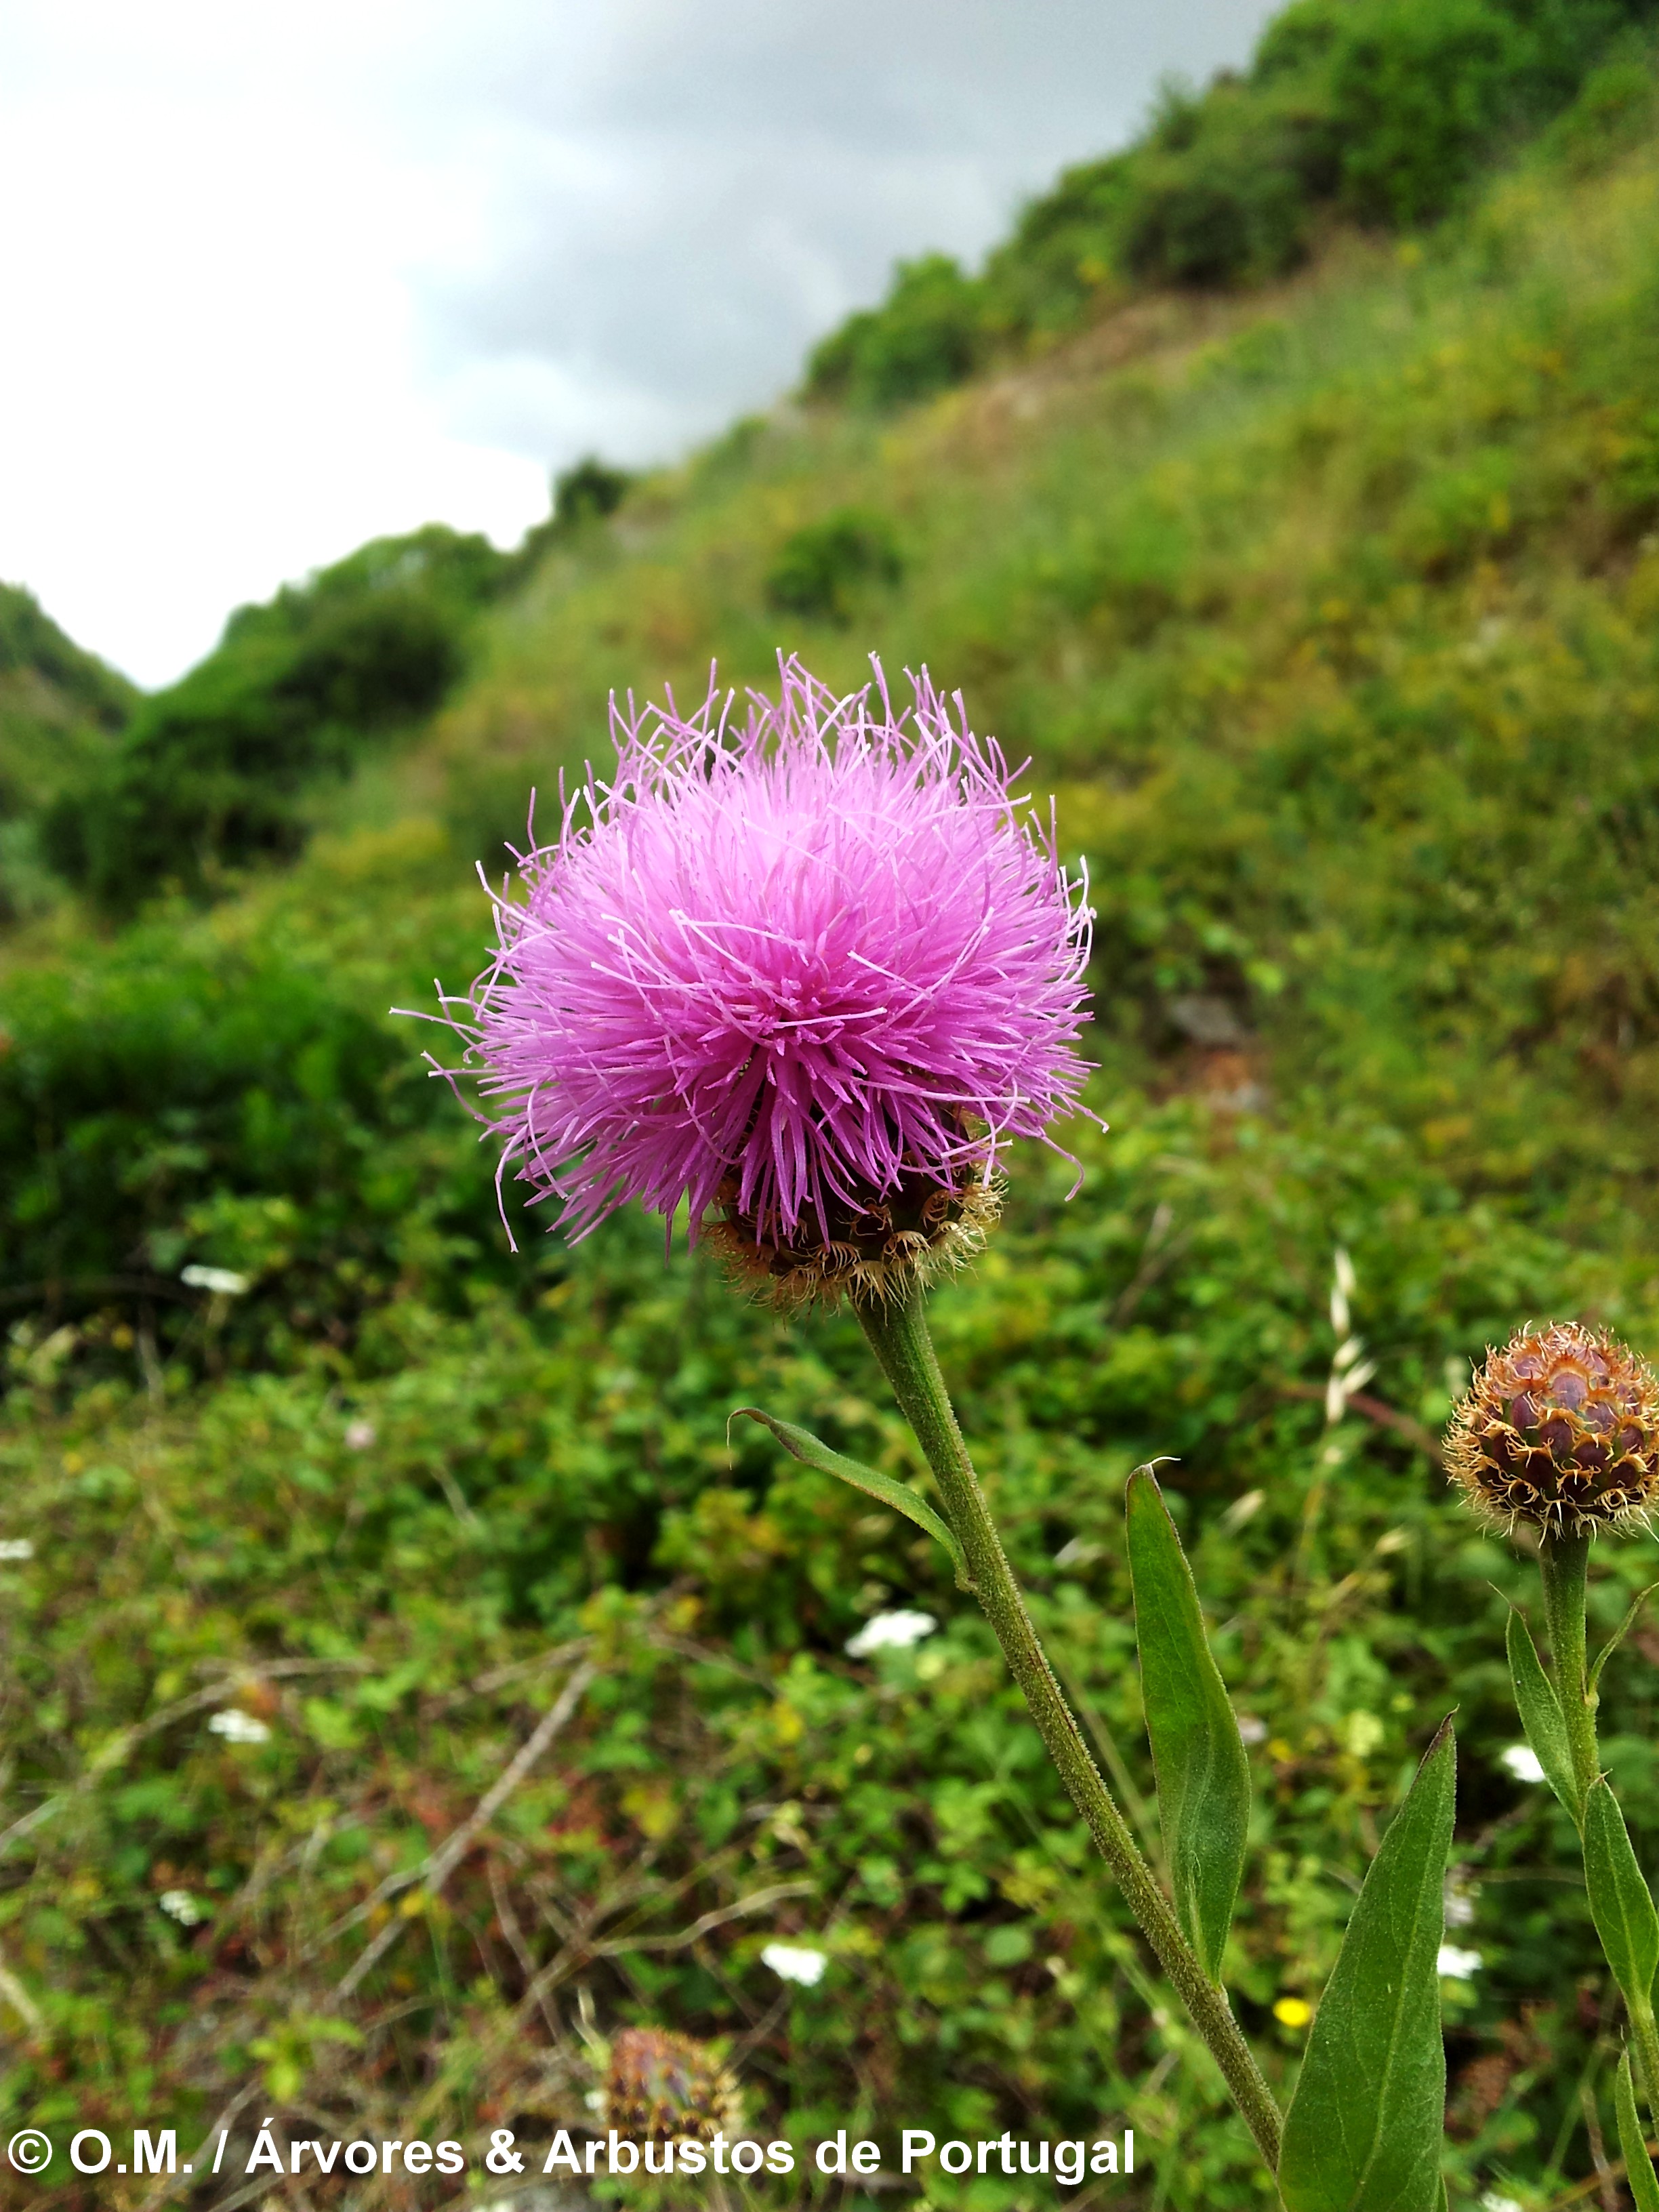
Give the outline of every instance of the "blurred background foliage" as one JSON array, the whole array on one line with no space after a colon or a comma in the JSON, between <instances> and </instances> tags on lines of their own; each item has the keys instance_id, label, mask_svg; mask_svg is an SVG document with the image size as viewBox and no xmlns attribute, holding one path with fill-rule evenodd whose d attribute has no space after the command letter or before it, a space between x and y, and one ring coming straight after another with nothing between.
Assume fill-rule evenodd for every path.
<instances>
[{"instance_id":1,"label":"blurred background foliage","mask_svg":"<svg viewBox=\"0 0 1659 2212\"><path fill-rule=\"evenodd\" d=\"M813 349L805 386L808 395L888 408L963 380L987 362L1073 330L1139 287L1244 285L1296 267L1341 216L1400 229L1441 217L1467 195L1482 165L1524 140L1593 86L1592 103L1616 128L1650 106L1652 82L1641 65L1641 38L1655 11L1646 0L1294 0L1266 30L1248 72L1223 74L1202 92L1169 83L1146 131L1127 150L1073 168L1025 209L1012 236L973 276L945 254L898 264L886 301L849 319Z\"/></svg>"},{"instance_id":2,"label":"blurred background foliage","mask_svg":"<svg viewBox=\"0 0 1659 2212\"><path fill-rule=\"evenodd\" d=\"M656 1224L620 1218L574 1252L542 1235L421 1048L454 1060L449 1033L394 1018L483 963L490 915L471 863L500 875L531 802L604 751L605 695L766 680L781 644L842 683L926 662L1030 770L1097 903L1093 1101L1113 1130L1062 1132L1085 1170L1031 1152L985 1261L935 1300L942 1355L1018 1562L1084 1716L1156 1850L1119 1525L1127 1470L1158 1455L1253 1746L1257 1830L1229 1978L1282 2087L1375 1841L1434 1726L1455 1705L1463 1747L1452 1937L1482 1964L1447 1985L1454 2201L1564 2206L1594 2191L1617 2021L1560 1815L1514 1772L1501 1630L1529 1570L1448 1504L1434 1437L1473 1357L1526 1316L1584 1316L1659 1352L1659 934L1653 868L1659 821L1659 168L1650 51L1612 7L1294 6L1242 80L1170 97L1131 152L1064 179L979 277L915 263L812 394L643 479L584 462L518 554L435 529L373 547L230 623L219 651L170 691L139 700L13 592L0 600L0 1297L3 1310L0 2098L16 2124L213 2127L394 2136L586 2124L617 2029L659 2023L714 2042L765 2132L1138 2133L1148 2212L1265 2202L1250 2151L1051 1778L984 1632L915 1532L726 1425L754 1401L897 1474L923 1473L845 1319L787 1324L745 1305ZM1611 1673L1603 1736L1644 1856L1659 1849L1653 1635L1642 1631ZM1358 1268L1352 1319L1376 1374L1329 1419L1335 1248ZM1600 1554L1594 1603L1608 1623L1653 1571L1646 1539ZM903 1603L941 1623L911 1650L847 1656L861 1621ZM760 1954L779 1937L829 1954L816 1988L781 1984ZM929 2188L940 2205L1045 2203L991 2175ZM559 1725L483 1822L474 1813L547 1714ZM860 2201L805 2178L756 2202ZM128 2212L150 2185L103 2177L97 2203ZM89 2207L60 2179L6 2202Z\"/></svg>"}]
</instances>

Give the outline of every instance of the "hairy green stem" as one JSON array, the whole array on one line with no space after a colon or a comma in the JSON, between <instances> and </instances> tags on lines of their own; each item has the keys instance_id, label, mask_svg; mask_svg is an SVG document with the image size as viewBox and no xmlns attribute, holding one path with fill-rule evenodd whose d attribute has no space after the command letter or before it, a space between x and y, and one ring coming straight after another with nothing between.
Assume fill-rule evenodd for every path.
<instances>
[{"instance_id":1,"label":"hairy green stem","mask_svg":"<svg viewBox=\"0 0 1659 2212\"><path fill-rule=\"evenodd\" d=\"M1546 1625L1558 1698L1565 1722L1580 1807L1601 1771L1595 1720L1598 1696L1589 1681L1587 1627L1587 1574L1590 1540L1587 1534L1562 1533L1545 1535L1540 1553ZM1659 2124L1659 2027L1648 1992L1626 1992L1636 2072L1644 2099Z\"/></svg>"},{"instance_id":2,"label":"hairy green stem","mask_svg":"<svg viewBox=\"0 0 1659 2212\"><path fill-rule=\"evenodd\" d=\"M1626 2002L1631 2022L1634 2070L1644 2098L1656 2124L1659 2124L1659 2027L1650 2002L1632 2005Z\"/></svg>"},{"instance_id":3,"label":"hairy green stem","mask_svg":"<svg viewBox=\"0 0 1659 2212\"><path fill-rule=\"evenodd\" d=\"M1062 1781L1120 1885L1157 1958L1217 2063L1270 2171L1278 2172L1282 2118L1220 1988L1209 1981L1100 1773L1044 1654L976 1477L939 1370L926 1322L923 1291L916 1285L902 1302L860 1305L858 1314L870 1344L933 1471L950 1521L962 1545L975 1589Z\"/></svg>"},{"instance_id":4,"label":"hairy green stem","mask_svg":"<svg viewBox=\"0 0 1659 2212\"><path fill-rule=\"evenodd\" d=\"M1556 1688L1566 1729L1580 1806L1600 1771L1595 1721L1595 1698L1589 1685L1586 1615L1586 1586L1589 1539L1586 1534L1546 1534L1540 1551L1547 1634L1550 1647Z\"/></svg>"}]
</instances>

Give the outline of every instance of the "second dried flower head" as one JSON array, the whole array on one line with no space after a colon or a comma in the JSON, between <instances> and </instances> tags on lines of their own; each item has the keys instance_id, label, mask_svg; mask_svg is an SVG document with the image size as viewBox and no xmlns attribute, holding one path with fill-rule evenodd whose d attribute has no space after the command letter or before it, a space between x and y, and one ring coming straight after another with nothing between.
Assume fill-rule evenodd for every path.
<instances>
[{"instance_id":1,"label":"second dried flower head","mask_svg":"<svg viewBox=\"0 0 1659 2212\"><path fill-rule=\"evenodd\" d=\"M1526 1522L1556 1537L1646 1524L1659 1492L1659 1387L1648 1364L1610 1335L1572 1322L1519 1332L1501 1352L1492 1352L1455 1412L1447 1443L1448 1471L1486 1522L1508 1527Z\"/></svg>"}]
</instances>

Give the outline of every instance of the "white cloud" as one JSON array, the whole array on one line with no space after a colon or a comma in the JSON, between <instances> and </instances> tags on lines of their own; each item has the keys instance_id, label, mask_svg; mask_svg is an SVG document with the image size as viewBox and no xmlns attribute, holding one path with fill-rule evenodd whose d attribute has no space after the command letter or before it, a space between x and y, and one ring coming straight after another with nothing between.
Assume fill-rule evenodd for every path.
<instances>
[{"instance_id":1,"label":"white cloud","mask_svg":"<svg viewBox=\"0 0 1659 2212\"><path fill-rule=\"evenodd\" d=\"M9 338L0 361L0 575L29 584L73 633L147 682L165 679L210 646L228 608L374 536L440 518L509 540L544 510L546 471L595 446L623 460L665 456L792 382L810 338L881 289L892 258L935 244L972 257L1002 232L1019 197L1127 133L1159 75L1243 58L1266 0L1048 0L1041 9L966 0L250 0L233 9L207 0L16 0L0 19L0 185L9 215L0 245Z\"/></svg>"}]
</instances>

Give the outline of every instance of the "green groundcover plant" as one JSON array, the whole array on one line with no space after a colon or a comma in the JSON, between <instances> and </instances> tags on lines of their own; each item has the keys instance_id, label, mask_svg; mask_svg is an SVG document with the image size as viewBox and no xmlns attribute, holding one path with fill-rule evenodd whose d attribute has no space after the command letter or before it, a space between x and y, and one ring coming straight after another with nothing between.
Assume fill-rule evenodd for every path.
<instances>
[{"instance_id":1,"label":"green groundcover plant","mask_svg":"<svg viewBox=\"0 0 1659 2212\"><path fill-rule=\"evenodd\" d=\"M264 2117L285 2160L307 2141L517 2132L532 2203L550 2139L683 2113L801 2145L796 2173L734 2189L756 2203L887 2203L902 2126L968 2141L1136 2136L1136 2171L1081 2185L1138 2209L1271 2203L1272 2175L1054 1768L984 1613L937 1537L732 1413L756 1406L950 1516L847 1295L805 1316L732 1296L717 1253L625 1206L583 1243L543 1236L511 1175L492 1200L493 1155L384 1009L477 967L482 903L467 871L600 750L605 684L698 698L709 659L764 684L783 629L846 691L863 644L960 676L1091 860L1092 1106L1054 1133L1081 1164L1017 1139L995 1236L928 1292L926 1317L1012 1571L1087 1746L1179 1923L1139 1656L1128 1505L1152 1462L1249 1762L1249 1838L1219 1978L1274 2103L1291 2106L1360 1893L1441 1723L1455 1711L1459 1769L1437 1994L1449 2090L1439 2158L1453 2205L1618 2203L1618 2064L1632 2022L1596 1929L1575 1815L1518 1726L1504 1641L1518 1610L1559 1681L1532 1523L1478 1527L1445 1481L1440 1431L1486 1347L1553 1316L1659 1346L1652 1223L1659 1060L1652 916L1655 526L1653 153L1650 70L1632 47L1462 219L1404 244L1349 235L1270 295L1164 297L981 386L882 421L832 408L757 425L564 532L520 599L491 602L453 710L327 788L330 831L291 866L216 880L216 907L163 899L112 937L70 905L2 946L0 1285L7 1326L0 1464L2 2142L31 2124L57 2133L54 2167L0 2189L27 2212L140 2212L158 2180L64 2171L69 2127L174 2129L203 2206L277 2184L239 2168ZM1656 1632L1640 1616L1595 1683L1596 1747L1642 1866L1655 1862ZM848 515L888 518L903 574L832 573L824 612L777 617L769 579L800 530ZM1599 1538L1585 1579L1588 1668L1654 1571L1646 1540ZM933 2205L1031 2212L1059 2193L992 2159L985 2172L925 2169ZM410 2179L321 2177L308 2151L283 2186L318 2207L408 2204ZM884 2144L870 2187L814 2172L807 2145L844 2129ZM683 2182L582 2185L678 2205ZM240 2171L203 2181L223 2128Z\"/></svg>"},{"instance_id":2,"label":"green groundcover plant","mask_svg":"<svg viewBox=\"0 0 1659 2212\"><path fill-rule=\"evenodd\" d=\"M929 1281L972 1255L996 1216L1001 1147L1077 1107L1085 1069L1076 1052L1091 915L1036 818L1023 822L1006 763L922 677L913 713L894 714L878 663L873 688L840 700L790 661L776 702L756 696L744 724L714 695L690 722L669 708L621 728L612 778L589 781L566 809L557 841L523 863L523 898L499 902L500 952L459 1014L503 1159L578 1238L630 1199L714 1241L737 1279L790 1310L846 1298L921 1451L940 1504L757 1407L738 1407L799 1462L900 1513L947 1553L958 1588L981 1605L1054 1769L1218 2070L1288 2212L1431 2212L1442 2203L1446 2072L1440 1997L1455 1791L1453 1722L1443 1720L1370 1863L1323 1995L1288 2108L1283 2113L1230 2004L1223 1974L1249 1842L1251 1785L1243 1729L1210 1649L1194 1578L1151 1465L1128 1477L1125 1534L1164 1862L1161 1881L1107 1783L1035 1628L950 1401L926 1320ZM1659 1917L1596 1748L1598 1681L1648 1593L1589 1663L1585 1587L1591 1537L1644 1524L1659 1487L1659 1382L1613 1339L1571 1324L1522 1332L1487 1364L1456 1412L1449 1466L1486 1519L1533 1537L1553 1669L1546 1674L1522 1612L1511 1611L1508 1649L1516 1697L1534 1759L1580 1834L1590 1917L1627 2012L1632 2050L1618 2059L1615 2111L1626 2175L1641 2212L1659 2203L1637 2096L1659 2121ZM711 2136L730 2088L682 2038L641 2035L618 2047L606 2111L656 2142ZM1368 1376L1346 1330L1328 1389L1337 1404ZM1339 1269L1332 1320L1345 1326L1352 1270Z\"/></svg>"}]
</instances>

